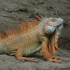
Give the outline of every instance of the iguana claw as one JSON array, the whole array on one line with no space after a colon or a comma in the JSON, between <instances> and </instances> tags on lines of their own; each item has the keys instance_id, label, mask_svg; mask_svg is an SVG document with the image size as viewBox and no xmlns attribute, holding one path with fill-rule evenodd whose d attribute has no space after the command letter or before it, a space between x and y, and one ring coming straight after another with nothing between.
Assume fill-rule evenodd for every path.
<instances>
[{"instance_id":1,"label":"iguana claw","mask_svg":"<svg viewBox=\"0 0 70 70\"><path fill-rule=\"evenodd\" d=\"M47 60L53 62L57 62L61 63L61 60L50 58Z\"/></svg>"}]
</instances>

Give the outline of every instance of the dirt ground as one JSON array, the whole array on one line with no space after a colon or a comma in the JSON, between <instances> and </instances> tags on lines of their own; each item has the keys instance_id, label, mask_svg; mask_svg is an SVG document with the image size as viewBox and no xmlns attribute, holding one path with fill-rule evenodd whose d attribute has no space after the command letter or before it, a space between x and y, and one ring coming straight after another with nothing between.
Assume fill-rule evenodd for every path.
<instances>
[{"instance_id":1,"label":"dirt ground","mask_svg":"<svg viewBox=\"0 0 70 70\"><path fill-rule=\"evenodd\" d=\"M32 57L39 59L38 60L40 61L38 62L31 62L27 61L23 62L16 60L15 56L10 56L3 54L5 55L0 55L0 70L70 70L70 0L0 0L0 32L3 32L10 27L14 26L14 28L19 24L17 23L24 21L31 18L28 17L32 14L35 14L40 13L48 17L60 17L64 19L64 27L61 33L58 44L60 49L59 50L56 54L56 56L60 56L62 61L62 63L57 63L45 61L42 56L41 52L39 52Z\"/></svg>"}]
</instances>

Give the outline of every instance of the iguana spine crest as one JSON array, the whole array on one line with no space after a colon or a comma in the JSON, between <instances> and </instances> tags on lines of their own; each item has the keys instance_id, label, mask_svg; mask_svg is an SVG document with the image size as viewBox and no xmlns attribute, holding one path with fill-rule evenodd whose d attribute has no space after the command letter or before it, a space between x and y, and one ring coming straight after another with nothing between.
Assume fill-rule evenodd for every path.
<instances>
[{"instance_id":1,"label":"iguana spine crest","mask_svg":"<svg viewBox=\"0 0 70 70\"><path fill-rule=\"evenodd\" d=\"M9 29L2 33L0 32L0 39L2 40L3 39L7 38L12 35L15 34L15 35L19 33L26 32L28 30L35 27L35 26L39 24L43 17L41 14L38 14L36 17L36 18L39 19L37 20L35 18L32 18L32 21L21 22L21 23L19 23L19 27L17 29L15 29L13 27L8 29ZM40 20L38 21L38 20Z\"/></svg>"}]
</instances>

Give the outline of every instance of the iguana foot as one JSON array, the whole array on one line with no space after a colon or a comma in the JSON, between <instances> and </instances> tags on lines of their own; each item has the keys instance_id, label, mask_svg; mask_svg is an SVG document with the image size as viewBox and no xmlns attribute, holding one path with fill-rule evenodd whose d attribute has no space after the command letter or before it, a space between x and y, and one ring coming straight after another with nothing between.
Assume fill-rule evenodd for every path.
<instances>
[{"instance_id":1,"label":"iguana foot","mask_svg":"<svg viewBox=\"0 0 70 70\"><path fill-rule=\"evenodd\" d=\"M37 62L38 60L34 58L29 58L25 57L22 57L18 58L18 60L23 61L28 61Z\"/></svg>"},{"instance_id":2,"label":"iguana foot","mask_svg":"<svg viewBox=\"0 0 70 70\"><path fill-rule=\"evenodd\" d=\"M59 57L55 57L55 59L59 60L61 58Z\"/></svg>"},{"instance_id":3,"label":"iguana foot","mask_svg":"<svg viewBox=\"0 0 70 70\"><path fill-rule=\"evenodd\" d=\"M34 58L28 58L24 57L23 56L24 60L28 61L37 62L38 60Z\"/></svg>"},{"instance_id":4,"label":"iguana foot","mask_svg":"<svg viewBox=\"0 0 70 70\"><path fill-rule=\"evenodd\" d=\"M56 59L52 58L50 58L47 60L53 62L57 62L61 63L61 60L59 60L55 58Z\"/></svg>"},{"instance_id":5,"label":"iguana foot","mask_svg":"<svg viewBox=\"0 0 70 70\"><path fill-rule=\"evenodd\" d=\"M59 60L61 58L59 57L52 57L52 59L56 59Z\"/></svg>"}]
</instances>

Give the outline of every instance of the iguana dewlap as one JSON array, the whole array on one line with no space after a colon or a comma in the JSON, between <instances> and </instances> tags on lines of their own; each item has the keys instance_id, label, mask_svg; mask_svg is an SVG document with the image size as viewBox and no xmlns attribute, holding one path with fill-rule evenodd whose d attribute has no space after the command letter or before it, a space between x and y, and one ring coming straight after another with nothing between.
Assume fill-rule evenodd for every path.
<instances>
[{"instance_id":1,"label":"iguana dewlap","mask_svg":"<svg viewBox=\"0 0 70 70\"><path fill-rule=\"evenodd\" d=\"M0 53L5 53L11 55L15 55L18 60L22 61L27 60L32 61L36 61L36 60L32 58L28 58L24 56L29 56L33 54L41 49L43 56L46 60L51 61L57 62L61 62L61 60L58 60L58 57L54 58L54 57L50 55L53 55L58 49L58 48L57 44L59 31L61 30L63 23L63 19L61 18L50 18L44 17L44 18L40 15L36 17L40 20L38 21L35 19L34 19L30 22L25 23L28 25L24 25L22 22L20 26L20 32L19 29L17 33L17 31L12 32L10 29L7 33L6 31L6 37L5 35L3 39L2 37L4 36L1 34L0 35L2 39L0 42Z\"/></svg>"}]
</instances>

